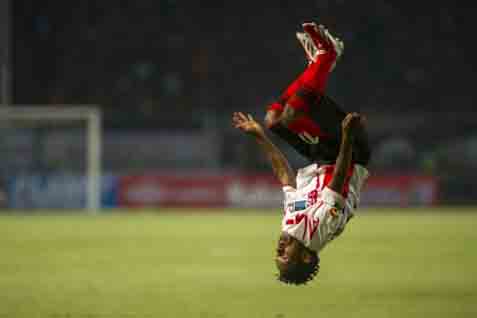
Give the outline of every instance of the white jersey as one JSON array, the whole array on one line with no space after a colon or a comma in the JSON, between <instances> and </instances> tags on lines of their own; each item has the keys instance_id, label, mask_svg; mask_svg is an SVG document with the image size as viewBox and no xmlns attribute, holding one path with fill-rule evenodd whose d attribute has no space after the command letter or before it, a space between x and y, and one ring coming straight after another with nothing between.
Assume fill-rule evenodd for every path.
<instances>
[{"instance_id":1,"label":"white jersey","mask_svg":"<svg viewBox=\"0 0 477 318\"><path fill-rule=\"evenodd\" d=\"M355 164L350 169L344 187L344 196L328 188L327 184L331 181L334 165L319 166L315 163L298 170L296 179L297 189L287 186L283 187L285 216L282 221L282 230L300 241L307 247L318 253L325 245L343 231L347 221L359 204L361 188L369 174L365 167Z\"/></svg>"}]
</instances>

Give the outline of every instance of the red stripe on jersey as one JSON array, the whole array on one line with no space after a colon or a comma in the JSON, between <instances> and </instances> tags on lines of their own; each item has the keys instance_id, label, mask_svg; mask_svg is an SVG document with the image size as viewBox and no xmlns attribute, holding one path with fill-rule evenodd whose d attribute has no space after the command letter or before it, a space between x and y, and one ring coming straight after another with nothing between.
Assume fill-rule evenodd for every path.
<instances>
[{"instance_id":1,"label":"red stripe on jersey","mask_svg":"<svg viewBox=\"0 0 477 318\"><path fill-rule=\"evenodd\" d=\"M335 165L330 165L332 166L326 166L325 169L324 179L323 183L320 188L320 190L321 190L330 183L333 176L334 168L335 170ZM349 190L349 183L354 171L354 165L350 165L352 166L349 168L346 176L342 194L345 198L347 197Z\"/></svg>"}]
</instances>

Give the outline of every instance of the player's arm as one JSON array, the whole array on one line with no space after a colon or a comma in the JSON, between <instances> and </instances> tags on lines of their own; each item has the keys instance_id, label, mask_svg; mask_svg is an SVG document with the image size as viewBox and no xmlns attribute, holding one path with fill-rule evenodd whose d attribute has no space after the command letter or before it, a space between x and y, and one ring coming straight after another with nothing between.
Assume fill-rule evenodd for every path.
<instances>
[{"instance_id":1,"label":"player's arm","mask_svg":"<svg viewBox=\"0 0 477 318\"><path fill-rule=\"evenodd\" d=\"M264 153L265 153L271 164L274 172L276 176L279 180L282 186L290 186L296 189L296 183L295 174L288 161L284 155L272 142L266 135L261 125L255 121L250 114L246 115L240 112L237 112L233 114L232 120L234 127L248 134L253 137Z\"/></svg>"},{"instance_id":2,"label":"player's arm","mask_svg":"<svg viewBox=\"0 0 477 318\"><path fill-rule=\"evenodd\" d=\"M355 133L359 128L362 123L362 118L359 114L355 113L350 113L342 120L342 135L341 139L340 150L336 162L335 167L332 178L327 187L336 192L342 194L344 185L347 173L351 164L352 158L353 139L355 138Z\"/></svg>"}]
</instances>

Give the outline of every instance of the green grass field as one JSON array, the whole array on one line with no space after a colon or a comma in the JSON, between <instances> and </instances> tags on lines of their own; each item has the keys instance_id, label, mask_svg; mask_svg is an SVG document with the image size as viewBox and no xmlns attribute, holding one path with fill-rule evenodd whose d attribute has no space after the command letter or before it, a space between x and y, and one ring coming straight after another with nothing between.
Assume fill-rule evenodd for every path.
<instances>
[{"instance_id":1,"label":"green grass field","mask_svg":"<svg viewBox=\"0 0 477 318\"><path fill-rule=\"evenodd\" d=\"M276 211L235 211L183 212L159 211L147 213L108 213L98 216L73 215L63 216L8 215L0 217L0 317L121 317L125 318L136 317L268 317L275 318L298 317L453 317L477 317L477 209L457 210L388 210L381 213L365 210L349 224L344 234L322 251L322 269L314 282L304 287L284 286L275 280L275 269L272 261L281 218Z\"/></svg>"}]
</instances>

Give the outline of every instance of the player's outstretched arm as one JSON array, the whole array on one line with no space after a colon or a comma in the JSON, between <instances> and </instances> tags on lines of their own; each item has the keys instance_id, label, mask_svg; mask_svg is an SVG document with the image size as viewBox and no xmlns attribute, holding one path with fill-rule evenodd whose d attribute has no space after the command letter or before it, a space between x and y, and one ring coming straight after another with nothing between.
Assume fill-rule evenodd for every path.
<instances>
[{"instance_id":1,"label":"player's outstretched arm","mask_svg":"<svg viewBox=\"0 0 477 318\"><path fill-rule=\"evenodd\" d=\"M296 183L295 174L284 154L272 143L265 133L261 125L253 119L253 117L249 114L246 115L240 112L235 112L232 118L233 126L253 137L257 143L266 155L270 162L276 176L279 180L282 186L289 186L296 187Z\"/></svg>"},{"instance_id":2,"label":"player's outstretched arm","mask_svg":"<svg viewBox=\"0 0 477 318\"><path fill-rule=\"evenodd\" d=\"M351 164L352 158L352 149L353 139L355 138L355 134L362 124L363 120L362 116L357 113L350 113L342 120L342 133L340 149L336 162L335 167L332 178L328 186L332 190L336 192L341 194L343 191L343 189L348 170Z\"/></svg>"}]
</instances>

